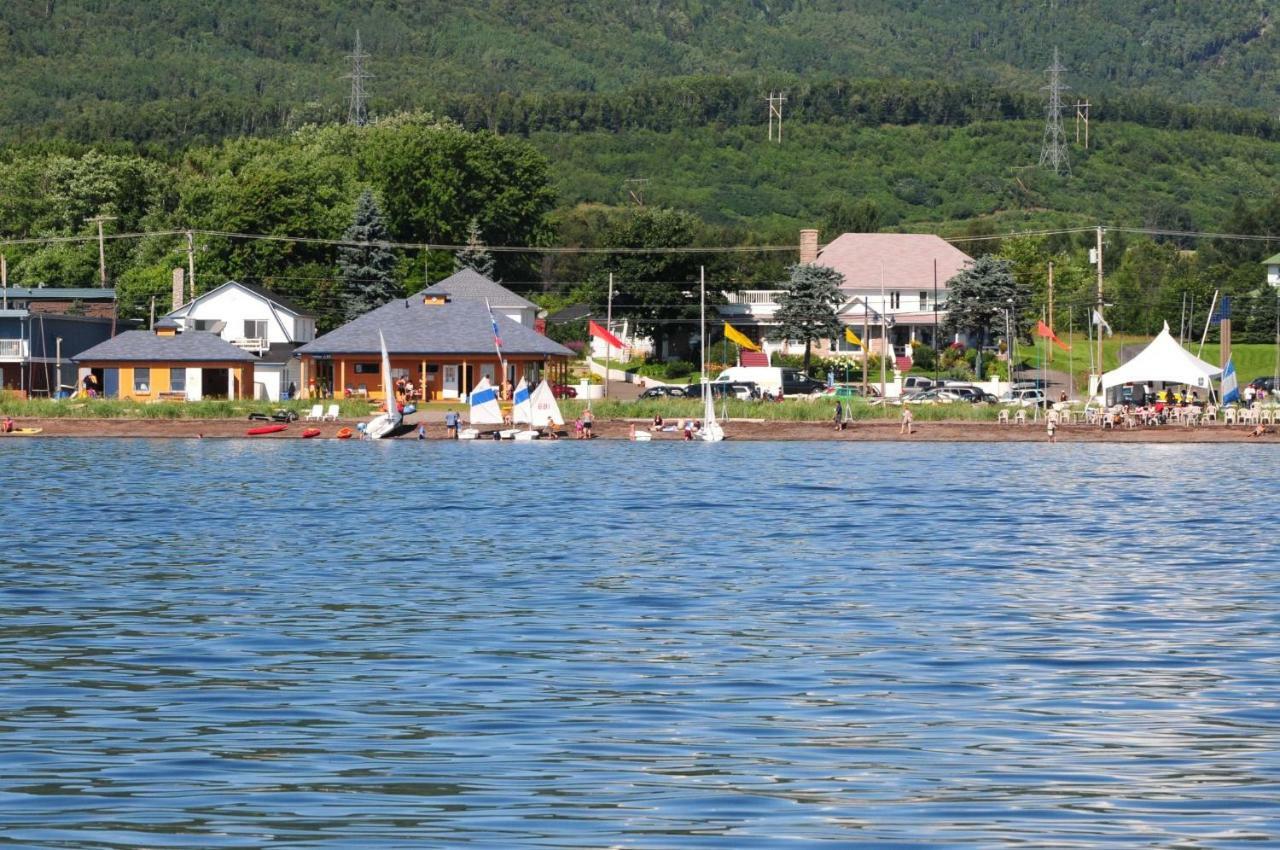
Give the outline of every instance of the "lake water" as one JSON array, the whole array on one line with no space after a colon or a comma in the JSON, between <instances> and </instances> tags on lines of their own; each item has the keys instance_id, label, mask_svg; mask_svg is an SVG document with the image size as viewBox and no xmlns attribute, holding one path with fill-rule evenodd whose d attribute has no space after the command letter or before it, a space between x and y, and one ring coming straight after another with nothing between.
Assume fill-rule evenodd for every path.
<instances>
[{"instance_id":1,"label":"lake water","mask_svg":"<svg viewBox=\"0 0 1280 850\"><path fill-rule=\"evenodd\" d=\"M0 445L5 494L0 572L0 847L128 848L679 847L1252 847L1280 845L1280 572L1275 550L1278 452L1274 446L498 443L7 440Z\"/></svg>"}]
</instances>

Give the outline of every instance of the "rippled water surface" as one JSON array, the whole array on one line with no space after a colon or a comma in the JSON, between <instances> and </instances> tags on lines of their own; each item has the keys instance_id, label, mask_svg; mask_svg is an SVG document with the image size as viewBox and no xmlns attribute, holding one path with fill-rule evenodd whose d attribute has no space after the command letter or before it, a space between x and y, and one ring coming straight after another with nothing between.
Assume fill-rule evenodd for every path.
<instances>
[{"instance_id":1,"label":"rippled water surface","mask_svg":"<svg viewBox=\"0 0 1280 850\"><path fill-rule=\"evenodd\" d=\"M11 440L0 445L5 492L0 577L0 846L103 848L344 847L783 847L792 846L1255 847L1280 845L1280 571L1276 550L1277 451L1264 446L1157 446L817 444L353 444L310 442Z\"/></svg>"}]
</instances>

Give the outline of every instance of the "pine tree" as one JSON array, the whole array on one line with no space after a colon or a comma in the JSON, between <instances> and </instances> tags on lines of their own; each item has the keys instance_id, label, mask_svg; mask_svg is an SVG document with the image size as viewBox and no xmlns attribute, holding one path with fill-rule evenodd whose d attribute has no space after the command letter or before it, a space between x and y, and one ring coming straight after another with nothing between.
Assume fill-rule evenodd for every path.
<instances>
[{"instance_id":1,"label":"pine tree","mask_svg":"<svg viewBox=\"0 0 1280 850\"><path fill-rule=\"evenodd\" d=\"M1015 333L1020 334L1026 325L1024 312L1028 309L1030 300L1028 288L1017 283L1011 271L1011 262L988 254L980 257L971 265L949 280L946 304L947 314L945 325L948 329L966 332L974 342L978 353L975 362L975 370L978 380L983 379L982 350L990 336L991 328L1005 319L1006 311L1010 313Z\"/></svg>"},{"instance_id":2,"label":"pine tree","mask_svg":"<svg viewBox=\"0 0 1280 850\"><path fill-rule=\"evenodd\" d=\"M841 331L837 310L842 299L840 288L844 281L843 275L834 269L810 264L797 264L790 268L790 280L787 291L778 298L778 309L775 317L779 324L769 335L776 340L804 341L805 345L803 368L807 375L810 364L812 341L837 337Z\"/></svg>"},{"instance_id":3,"label":"pine tree","mask_svg":"<svg viewBox=\"0 0 1280 850\"><path fill-rule=\"evenodd\" d=\"M380 244L339 247L338 265L344 306L344 319L348 321L403 295L402 287L395 278L396 258L391 249ZM366 188L358 198L352 224L345 231L343 237L346 241L366 243L387 243L390 238L378 205L371 191Z\"/></svg>"},{"instance_id":4,"label":"pine tree","mask_svg":"<svg viewBox=\"0 0 1280 850\"><path fill-rule=\"evenodd\" d=\"M494 281L494 271L495 261L483 242L477 220L472 217L468 226L467 246L455 255L455 269L459 271L465 268L470 268L487 278Z\"/></svg>"}]
</instances>

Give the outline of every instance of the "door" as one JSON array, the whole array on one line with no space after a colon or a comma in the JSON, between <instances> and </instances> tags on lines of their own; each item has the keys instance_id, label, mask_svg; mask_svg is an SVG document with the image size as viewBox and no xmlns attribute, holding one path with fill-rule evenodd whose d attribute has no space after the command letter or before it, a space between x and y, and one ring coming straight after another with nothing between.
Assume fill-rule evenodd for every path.
<instances>
[{"instance_id":1,"label":"door","mask_svg":"<svg viewBox=\"0 0 1280 850\"><path fill-rule=\"evenodd\" d=\"M490 383L496 385L495 374L496 376L496 365L492 363L482 363L480 366L480 372L482 377L488 379Z\"/></svg>"},{"instance_id":2,"label":"door","mask_svg":"<svg viewBox=\"0 0 1280 850\"><path fill-rule=\"evenodd\" d=\"M457 399L459 395L459 366L455 365L445 365L443 368L443 379L442 396L447 399Z\"/></svg>"},{"instance_id":3,"label":"door","mask_svg":"<svg viewBox=\"0 0 1280 850\"><path fill-rule=\"evenodd\" d=\"M117 368L104 368L102 371L102 378L103 396L106 398L119 398L119 372Z\"/></svg>"}]
</instances>

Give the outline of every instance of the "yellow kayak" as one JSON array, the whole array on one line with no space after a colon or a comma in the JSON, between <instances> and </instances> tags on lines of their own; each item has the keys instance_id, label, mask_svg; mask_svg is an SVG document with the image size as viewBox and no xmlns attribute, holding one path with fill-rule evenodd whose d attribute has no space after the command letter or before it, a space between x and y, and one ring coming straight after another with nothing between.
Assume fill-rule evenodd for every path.
<instances>
[{"instance_id":1,"label":"yellow kayak","mask_svg":"<svg viewBox=\"0 0 1280 850\"><path fill-rule=\"evenodd\" d=\"M0 436L29 436L41 433L43 429L41 428L17 428L12 431L6 432L0 431Z\"/></svg>"}]
</instances>

